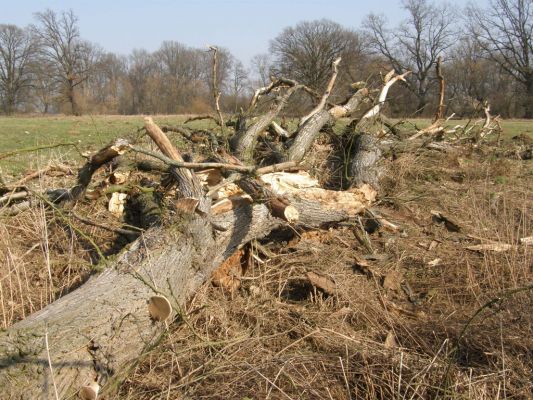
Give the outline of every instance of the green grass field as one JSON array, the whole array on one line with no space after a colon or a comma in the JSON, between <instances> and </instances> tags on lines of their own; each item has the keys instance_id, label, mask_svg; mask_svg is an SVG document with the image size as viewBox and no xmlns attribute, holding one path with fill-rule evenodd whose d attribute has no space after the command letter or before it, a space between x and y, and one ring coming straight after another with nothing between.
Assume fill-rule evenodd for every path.
<instances>
[{"instance_id":1,"label":"green grass field","mask_svg":"<svg viewBox=\"0 0 533 400\"><path fill-rule=\"evenodd\" d=\"M0 171L4 176L17 175L31 168L36 168L47 163L51 157L64 161L82 161L77 150L71 146L63 146L2 158L7 153L23 149L67 143L75 143L80 151L94 151L104 146L116 137L131 137L137 135L137 130L143 126L143 116L86 116L80 117L58 116L48 117L0 117ZM158 116L154 118L155 122L161 125L169 125L183 123L187 116ZM211 127L212 123L203 121L189 123L189 127L204 128Z\"/></svg>"},{"instance_id":2,"label":"green grass field","mask_svg":"<svg viewBox=\"0 0 533 400\"><path fill-rule=\"evenodd\" d=\"M93 116L74 117L64 116L34 117L0 117L0 173L5 176L18 175L29 169L34 169L46 164L51 157L64 161L82 161L76 149L71 146L64 146L6 157L1 157L7 153L22 149L54 145L64 143L76 143L80 151L92 151L102 147L113 139L119 137L130 137L137 134L137 130L143 125L143 116L102 116ZM502 123L505 137L510 137L522 133L533 135L533 122L524 120L509 120ZM155 122L162 125L182 124L187 116L158 116L154 117ZM188 126L205 129L214 126L212 122L196 121ZM430 120L418 119L409 121L419 128L423 128L429 124ZM447 122L449 126L463 124L467 121L454 120Z\"/></svg>"}]
</instances>

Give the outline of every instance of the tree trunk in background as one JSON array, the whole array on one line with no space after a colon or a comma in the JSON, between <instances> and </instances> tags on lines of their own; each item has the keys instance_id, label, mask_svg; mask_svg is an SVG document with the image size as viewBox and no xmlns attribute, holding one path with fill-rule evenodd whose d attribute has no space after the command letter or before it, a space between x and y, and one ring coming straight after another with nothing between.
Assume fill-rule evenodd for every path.
<instances>
[{"instance_id":1,"label":"tree trunk in background","mask_svg":"<svg viewBox=\"0 0 533 400\"><path fill-rule=\"evenodd\" d=\"M71 78L67 80L66 94L67 100L69 103L71 107L71 111L72 115L78 116L81 115L76 101L75 94L75 87L74 82Z\"/></svg>"},{"instance_id":2,"label":"tree trunk in background","mask_svg":"<svg viewBox=\"0 0 533 400\"><path fill-rule=\"evenodd\" d=\"M530 77L528 79L526 83L526 97L524 107L525 111L524 113L524 117L528 119L532 119L533 117L533 72Z\"/></svg>"}]
</instances>

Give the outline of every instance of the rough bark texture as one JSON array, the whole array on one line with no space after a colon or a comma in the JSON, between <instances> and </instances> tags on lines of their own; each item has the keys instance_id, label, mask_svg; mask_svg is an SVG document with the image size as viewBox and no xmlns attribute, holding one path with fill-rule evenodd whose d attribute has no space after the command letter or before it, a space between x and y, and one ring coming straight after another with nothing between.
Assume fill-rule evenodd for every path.
<instances>
[{"instance_id":1,"label":"rough bark texture","mask_svg":"<svg viewBox=\"0 0 533 400\"><path fill-rule=\"evenodd\" d=\"M291 161L301 161L319 134L321 129L328 123L336 119L344 117L356 111L362 101L368 94L368 90L364 88L355 93L344 105L332 107L329 111L324 109L319 111L314 114L302 125L288 151L286 158Z\"/></svg>"},{"instance_id":2,"label":"rough bark texture","mask_svg":"<svg viewBox=\"0 0 533 400\"><path fill-rule=\"evenodd\" d=\"M352 183L354 186L358 187L366 183L370 185L375 189L379 189L379 179L382 173L382 169L379 163L382 153L379 144L378 139L370 135L362 133L356 137L354 145L354 155L351 161L350 170L351 171Z\"/></svg>"},{"instance_id":3,"label":"rough bark texture","mask_svg":"<svg viewBox=\"0 0 533 400\"><path fill-rule=\"evenodd\" d=\"M245 131L237 131L230 141L230 144L235 155L239 158L248 162L253 160L253 152L259 135L268 128L268 127L286 105L291 95L297 90L302 88L298 85L288 88L283 95L280 94L276 99L268 112L258 118L259 119Z\"/></svg>"},{"instance_id":4,"label":"rough bark texture","mask_svg":"<svg viewBox=\"0 0 533 400\"><path fill-rule=\"evenodd\" d=\"M263 236L284 222L271 216L266 205L242 205L231 212L212 217L212 222L195 214L184 215L170 227L151 229L101 274L92 278L81 287L0 334L0 386L5 399L54 399L54 383L60 398L74 397L81 387L97 380L104 390L113 390L113 384L126 374L129 367L145 352L156 345L165 331L164 324L150 321L146 301L155 294L162 294L170 300L175 310L204 282L216 268L240 246L254 238ZM324 210L319 203L294 197L290 202L300 213L300 224L314 226L346 219L348 215L345 211ZM49 369L45 341L47 336L53 372ZM213 231L214 224L225 231Z\"/></svg>"},{"instance_id":5,"label":"rough bark texture","mask_svg":"<svg viewBox=\"0 0 533 400\"><path fill-rule=\"evenodd\" d=\"M295 139L288 151L287 159L293 161L298 161L302 160L305 154L318 135L323 126L332 121L333 119L329 112L326 110L321 110L309 118L299 130Z\"/></svg>"}]
</instances>

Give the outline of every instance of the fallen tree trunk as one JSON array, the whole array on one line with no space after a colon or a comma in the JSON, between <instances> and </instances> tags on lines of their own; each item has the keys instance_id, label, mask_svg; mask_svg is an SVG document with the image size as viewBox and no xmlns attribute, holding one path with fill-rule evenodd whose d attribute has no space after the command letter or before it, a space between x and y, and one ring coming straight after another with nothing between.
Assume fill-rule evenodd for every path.
<instances>
[{"instance_id":1,"label":"fallen tree trunk","mask_svg":"<svg viewBox=\"0 0 533 400\"><path fill-rule=\"evenodd\" d=\"M196 214L182 214L171 226L152 228L101 274L92 278L81 287L0 334L0 384L7 399L31 398L57 398L67 398L75 395L81 388L96 382L109 391L127 372L129 367L144 353L156 345L166 329L165 324L150 320L147 303L153 295L162 295L169 299L175 311L174 320L180 322L180 307L225 259L250 240L262 237L286 222L271 216L267 205L242 204L228 213L214 216L209 220ZM299 211L299 222L307 226L315 226L347 219L350 214L342 207L336 208L333 200L325 208L320 202L305 199L305 189L290 195L291 204ZM213 224L222 227L223 231L213 231Z\"/></svg>"}]
</instances>

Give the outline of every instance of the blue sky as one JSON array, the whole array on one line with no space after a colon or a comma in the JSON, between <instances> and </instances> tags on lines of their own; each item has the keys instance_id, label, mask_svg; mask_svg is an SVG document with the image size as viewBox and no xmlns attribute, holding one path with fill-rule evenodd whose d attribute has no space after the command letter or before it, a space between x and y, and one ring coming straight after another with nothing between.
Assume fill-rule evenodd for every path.
<instances>
[{"instance_id":1,"label":"blue sky","mask_svg":"<svg viewBox=\"0 0 533 400\"><path fill-rule=\"evenodd\" d=\"M207 0L181 0L177 1L163 0L105 0L46 0L0 0L0 23L12 23L23 26L33 22L33 13L48 8L58 11L71 8L79 18L79 24L82 36L86 39L99 44L105 49L121 54L128 54L133 48L144 48L150 51L155 51L163 40L176 40L191 46L200 47L210 44L226 47L247 65L253 55L267 51L270 39L274 38L284 27L296 24L300 21L327 18L335 21L349 28L357 28L368 13L372 12L385 14L391 22L397 22L403 18L399 0L227 0L223 1ZM462 0L455 2L463 6ZM486 0L477 0L482 4Z\"/></svg>"}]
</instances>

